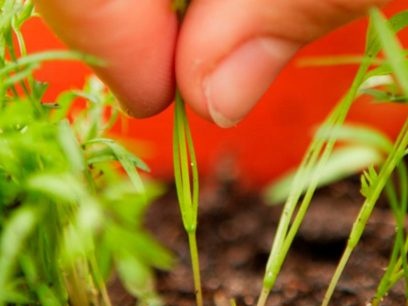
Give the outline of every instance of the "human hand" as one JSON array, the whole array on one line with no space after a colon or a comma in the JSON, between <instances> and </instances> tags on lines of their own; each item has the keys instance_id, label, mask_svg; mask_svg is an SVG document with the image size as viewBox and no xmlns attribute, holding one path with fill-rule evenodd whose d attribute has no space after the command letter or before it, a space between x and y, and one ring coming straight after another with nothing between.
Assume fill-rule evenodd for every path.
<instances>
[{"instance_id":1,"label":"human hand","mask_svg":"<svg viewBox=\"0 0 408 306\"><path fill-rule=\"evenodd\" d=\"M60 37L71 47L104 59L107 63L107 67L93 67L97 74L109 85L120 101L124 110L134 117L145 117L158 113L169 105L173 99L176 80L184 98L197 113L223 127L233 126L250 111L283 67L302 46L343 24L364 14L370 6L382 6L389 0L222 0L193 0L180 27L175 13L171 9L171 0L68 0L34 0L42 15Z\"/></svg>"}]
</instances>

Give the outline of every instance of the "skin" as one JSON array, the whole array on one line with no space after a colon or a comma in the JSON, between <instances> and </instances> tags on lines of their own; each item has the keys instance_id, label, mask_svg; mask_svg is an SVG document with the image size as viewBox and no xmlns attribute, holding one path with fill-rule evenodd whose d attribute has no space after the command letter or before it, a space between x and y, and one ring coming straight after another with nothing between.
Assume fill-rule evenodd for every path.
<instances>
[{"instance_id":1,"label":"skin","mask_svg":"<svg viewBox=\"0 0 408 306\"><path fill-rule=\"evenodd\" d=\"M385 5L387 0L206 0L193 0L181 25L171 7L171 0L35 0L38 9L50 26L69 47L102 57L108 64L104 67L94 67L95 71L111 88L118 98L124 110L134 117L148 117L160 112L173 101L176 81L184 98L198 114L222 127L232 127L247 115L281 70L299 48L344 24L365 14L370 7Z\"/></svg>"}]
</instances>

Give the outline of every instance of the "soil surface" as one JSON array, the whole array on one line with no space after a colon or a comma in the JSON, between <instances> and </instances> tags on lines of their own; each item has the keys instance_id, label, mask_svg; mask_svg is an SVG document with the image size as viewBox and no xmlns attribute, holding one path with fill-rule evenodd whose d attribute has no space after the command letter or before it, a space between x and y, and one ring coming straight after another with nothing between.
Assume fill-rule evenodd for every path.
<instances>
[{"instance_id":1,"label":"soil surface","mask_svg":"<svg viewBox=\"0 0 408 306\"><path fill-rule=\"evenodd\" d=\"M233 181L216 181L211 183L202 182L199 219L198 240L205 305L230 306L230 299L234 298L238 306L255 305L261 286L265 265L281 211L282 205L267 206L258 193L246 190ZM350 229L363 200L359 193L357 179L349 179L318 191L289 254L267 304L269 306L308 306L319 305L346 243ZM334 294L330 305L347 306L366 305L372 297L386 265L392 244L395 226L393 216L385 204L379 203L375 209L361 241L351 258ZM174 188L169 188L169 192L152 206L148 214L147 225L163 244L173 251L179 259L178 263L171 272L157 272L157 288L166 304L170 306L195 306L195 300L187 240L181 224ZM380 305L405 305L403 285L399 283Z\"/></svg>"}]
</instances>

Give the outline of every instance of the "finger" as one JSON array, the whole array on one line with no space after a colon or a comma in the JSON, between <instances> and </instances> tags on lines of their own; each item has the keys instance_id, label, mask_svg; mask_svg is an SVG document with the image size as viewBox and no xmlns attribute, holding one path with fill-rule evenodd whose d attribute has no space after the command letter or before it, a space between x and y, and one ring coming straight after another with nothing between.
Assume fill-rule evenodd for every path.
<instances>
[{"instance_id":1,"label":"finger","mask_svg":"<svg viewBox=\"0 0 408 306\"><path fill-rule=\"evenodd\" d=\"M93 67L98 75L109 85L120 101L125 111L136 117L143 117L152 115L162 110L171 102L174 92L174 67L173 62L174 48L177 32L177 20L171 9L171 0L152 1L148 0L125 0L117 1L95 0L34 0L40 12L55 31L70 47L100 57L106 61L106 67Z\"/></svg>"},{"instance_id":2,"label":"finger","mask_svg":"<svg viewBox=\"0 0 408 306\"><path fill-rule=\"evenodd\" d=\"M223 127L233 126L247 114L267 89L282 68L300 47L333 29L365 13L371 5L383 5L386 0L328 0L324 1L306 0L194 0L185 18L179 39L176 60L176 72L178 84L184 97L196 111Z\"/></svg>"}]
</instances>

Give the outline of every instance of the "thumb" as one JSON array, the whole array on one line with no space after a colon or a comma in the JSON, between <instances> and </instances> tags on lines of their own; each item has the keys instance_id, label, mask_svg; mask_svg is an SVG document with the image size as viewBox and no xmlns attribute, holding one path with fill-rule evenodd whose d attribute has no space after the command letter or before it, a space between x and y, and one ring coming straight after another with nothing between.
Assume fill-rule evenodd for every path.
<instances>
[{"instance_id":1,"label":"thumb","mask_svg":"<svg viewBox=\"0 0 408 306\"><path fill-rule=\"evenodd\" d=\"M199 114L212 120L221 127L229 127L235 125L250 111L283 67L293 56L300 47L339 26L365 13L370 6L384 4L387 0L334 0L326 1L304 0L261 0L257 1L247 0L201 0L193 1L185 18L179 39L176 60L176 74L179 87L184 97Z\"/></svg>"}]
</instances>

